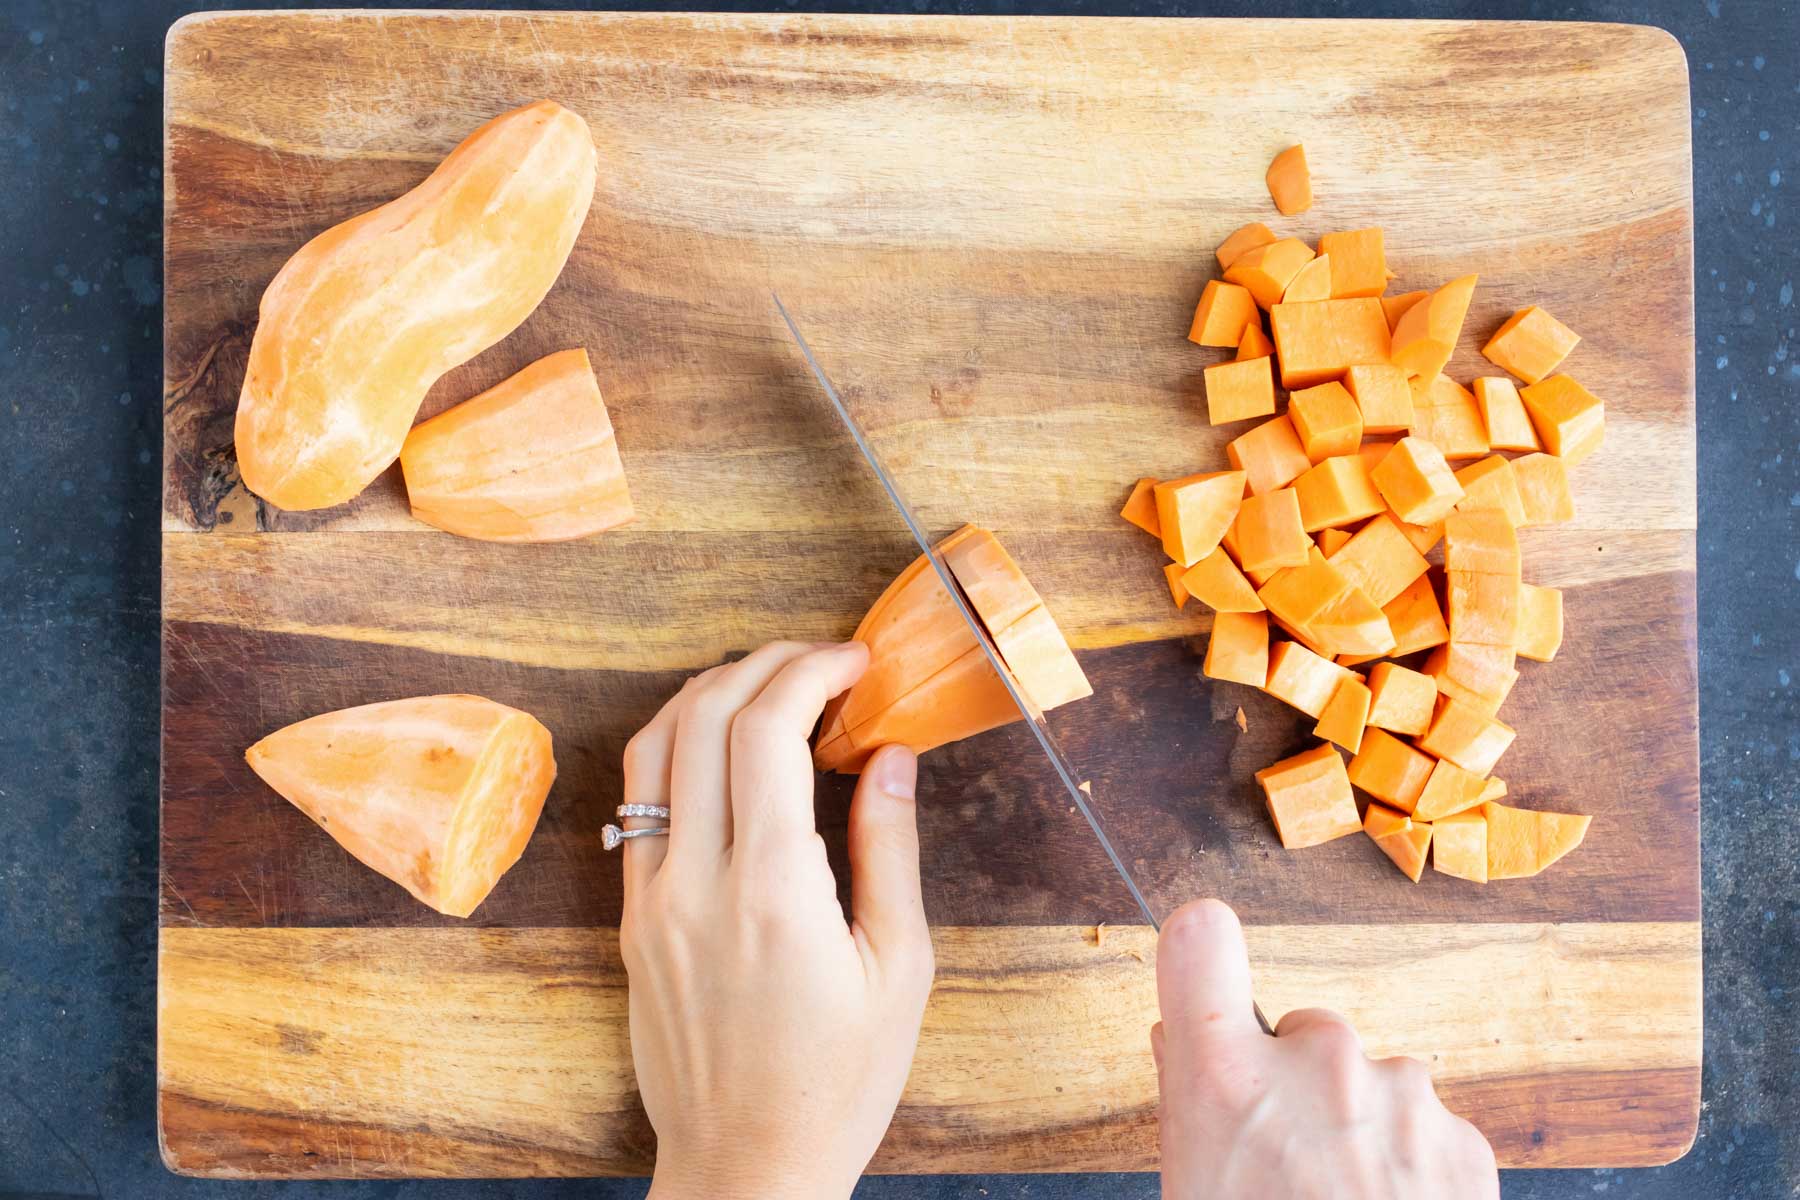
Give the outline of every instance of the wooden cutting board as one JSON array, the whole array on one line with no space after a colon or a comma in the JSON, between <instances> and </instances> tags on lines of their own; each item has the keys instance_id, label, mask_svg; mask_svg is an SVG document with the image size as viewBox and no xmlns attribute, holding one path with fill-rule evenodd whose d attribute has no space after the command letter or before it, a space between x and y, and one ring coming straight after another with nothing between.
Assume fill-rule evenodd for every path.
<instances>
[{"instance_id":1,"label":"wooden cutting board","mask_svg":"<svg viewBox=\"0 0 1800 1200\"><path fill-rule=\"evenodd\" d=\"M1645 1164L1677 1157L1694 1136L1700 1056L1690 147L1684 56L1671 37L1645 28L1578 25L737 16L286 13L189 17L167 44L165 568L159 1090L164 1156L179 1172L236 1177L644 1173L654 1144L633 1087L617 941L619 870L595 836L619 797L622 742L691 673L773 637L840 638L914 550L794 354L767 297L779 288L935 531L973 520L997 531L1050 601L1097 689L1055 720L1157 904L1220 894L1247 920L1265 1009L1324 1003L1353 1016L1375 1054L1413 1053L1510 1165ZM1216 243L1250 219L1304 236L1381 223L1402 290L1481 273L1454 376L1488 373L1474 348L1516 306L1540 302L1585 336L1568 367L1608 403L1608 441L1576 474L1577 521L1524 534L1528 580L1566 588L1569 638L1554 665L1529 664L1506 713L1521 732L1501 771L1525 803L1596 814L1586 845L1542 878L1476 886L1433 874L1411 886L1360 836L1291 855L1275 845L1250 773L1305 744L1309 722L1266 697L1198 675L1208 617L1169 606L1154 545L1114 516L1132 479L1217 466L1228 433L1205 424L1200 371L1219 356L1182 340ZM503 547L454 539L410 521L395 473L337 511L286 515L236 486L230 427L259 296L285 258L317 231L406 190L485 117L541 96L570 105L591 123L604 164L588 225L560 282L522 329L433 390L429 415L556 349L584 345L595 359L641 514L634 526L570 545ZM940 973L909 1088L874 1169L890 1172L1145 1169L1155 1166L1152 941L1094 844L1014 727L930 755L920 815ZM530 709L554 730L562 773L528 853L469 922L441 918L356 863L246 770L242 749L290 720L375 699L461 689ZM1314 167L1318 207L1293 221L1273 213L1261 177L1273 151L1303 139ZM822 785L818 817L841 864L846 785Z\"/></svg>"}]
</instances>

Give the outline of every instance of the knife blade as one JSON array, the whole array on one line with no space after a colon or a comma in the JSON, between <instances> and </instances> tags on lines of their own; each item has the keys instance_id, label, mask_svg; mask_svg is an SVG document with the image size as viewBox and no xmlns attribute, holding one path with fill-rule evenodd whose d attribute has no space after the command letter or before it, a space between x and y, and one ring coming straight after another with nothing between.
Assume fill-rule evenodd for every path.
<instances>
[{"instance_id":1,"label":"knife blade","mask_svg":"<svg viewBox=\"0 0 1800 1200\"><path fill-rule=\"evenodd\" d=\"M1106 832L1074 770L1039 709L1024 692L943 559L932 546L918 520L857 420L823 369L777 293L771 292L774 304L818 383L931 566L1051 765L1074 807L1082 815L1106 856L1151 928L1160 933L1160 920ZM1252 1000L1253 1013L1264 1034L1273 1032L1260 1007Z\"/></svg>"}]
</instances>

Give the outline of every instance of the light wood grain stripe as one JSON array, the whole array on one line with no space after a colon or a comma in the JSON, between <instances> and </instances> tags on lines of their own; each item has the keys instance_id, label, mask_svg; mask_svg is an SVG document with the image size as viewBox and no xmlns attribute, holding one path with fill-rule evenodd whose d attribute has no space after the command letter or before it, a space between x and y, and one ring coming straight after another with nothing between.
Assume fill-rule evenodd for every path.
<instances>
[{"instance_id":1,"label":"light wood grain stripe","mask_svg":"<svg viewBox=\"0 0 1800 1200\"><path fill-rule=\"evenodd\" d=\"M571 544L501 547L429 532L372 536L327 532L305 537L168 534L164 535L164 619L499 659L527 665L590 670L694 670L777 637L816 639L846 637L889 579L916 555L903 530L891 527L878 534L691 533L657 534L625 529ZM1154 541L1115 519L1105 531L1066 534L1036 530L997 530L1047 601L1072 644L1080 651L1204 634L1211 617L1195 605L1182 612L1170 605L1160 569L1166 558ZM1525 578L1564 589L1692 569L1693 534L1679 531L1612 533L1557 527L1524 532ZM1583 636L1573 617L1569 636Z\"/></svg>"},{"instance_id":2,"label":"light wood grain stripe","mask_svg":"<svg viewBox=\"0 0 1800 1200\"><path fill-rule=\"evenodd\" d=\"M158 1081L165 1108L165 1156L175 1169L229 1175L247 1160L237 1138L259 1139L256 1174L342 1177L459 1174L475 1161L506 1175L644 1171L653 1146L637 1102L625 1024L625 989L615 930L162 930ZM1355 1021L1372 1055L1410 1054L1425 1061L1453 1107L1463 1095L1507 1166L1665 1161L1686 1147L1695 1113L1686 1078L1699 1062L1699 925L1675 924L1264 926L1249 930L1261 1004L1273 1019L1293 1007L1326 1004ZM1156 1017L1153 934L1145 930L1051 927L934 929L939 973L910 1084L875 1168L880 1171L1143 1169L1153 1167L1155 1080L1146 1035ZM1616 1077L1659 1123L1657 1137L1617 1142L1583 1108L1612 1104L1605 1080ZM1559 1079L1587 1079L1587 1092L1556 1104Z\"/></svg>"}]
</instances>

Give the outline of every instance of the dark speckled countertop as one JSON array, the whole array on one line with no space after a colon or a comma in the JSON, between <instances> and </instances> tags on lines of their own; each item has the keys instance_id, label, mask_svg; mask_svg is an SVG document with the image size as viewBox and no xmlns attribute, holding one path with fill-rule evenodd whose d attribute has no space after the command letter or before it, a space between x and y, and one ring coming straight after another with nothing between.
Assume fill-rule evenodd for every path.
<instances>
[{"instance_id":1,"label":"dark speckled countertop","mask_svg":"<svg viewBox=\"0 0 1800 1200\"><path fill-rule=\"evenodd\" d=\"M160 266L161 54L165 28L190 7L163 0L0 0L0 570L0 1198L255 1196L364 1198L639 1197L643 1182L230 1184L175 1179L159 1166L154 1127ZM1794 282L1800 277L1800 8L1771 0L1671 0L1664 2L1245 3L1213 6L1172 2L862 4L853 1L819 9L1180 15L1424 16L1605 20L1663 25L1687 48L1692 80L1698 329L1700 634L1706 984L1705 1106L1692 1153L1657 1171L1509 1172L1507 1197L1764 1198L1800 1195L1800 1068L1792 995L1800 992L1800 833L1800 344ZM1150 1175L870 1179L858 1197L1153 1197Z\"/></svg>"}]
</instances>

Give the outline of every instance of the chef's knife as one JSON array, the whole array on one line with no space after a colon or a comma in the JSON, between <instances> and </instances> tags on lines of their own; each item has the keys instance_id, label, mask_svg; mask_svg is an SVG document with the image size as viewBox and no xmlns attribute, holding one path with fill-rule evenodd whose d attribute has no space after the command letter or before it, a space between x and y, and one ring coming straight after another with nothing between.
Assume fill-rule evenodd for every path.
<instances>
[{"instance_id":1,"label":"chef's knife","mask_svg":"<svg viewBox=\"0 0 1800 1200\"><path fill-rule=\"evenodd\" d=\"M933 569L1052 766L1069 797L1091 829L1107 857L1151 927L1160 931L1160 922L1131 873L1113 845L1070 764L1039 709L1022 690L946 564L932 546L919 523L860 426L819 363L777 294L771 293L776 306L812 372ZM1266 1033L1270 1028L1259 1007L1253 1006L1257 1020Z\"/></svg>"}]
</instances>

